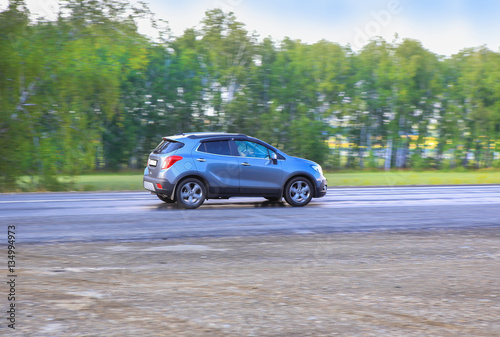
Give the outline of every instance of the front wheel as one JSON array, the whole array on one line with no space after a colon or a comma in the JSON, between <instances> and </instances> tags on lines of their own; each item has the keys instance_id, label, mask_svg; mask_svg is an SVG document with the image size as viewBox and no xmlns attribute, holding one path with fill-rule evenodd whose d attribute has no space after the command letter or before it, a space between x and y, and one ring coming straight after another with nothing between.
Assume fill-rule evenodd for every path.
<instances>
[{"instance_id":1,"label":"front wheel","mask_svg":"<svg viewBox=\"0 0 500 337\"><path fill-rule=\"evenodd\" d=\"M284 197L288 204L295 207L299 207L307 205L311 201L312 197L312 186L311 182L307 179L302 177L298 177L291 180L287 185L285 189Z\"/></svg>"},{"instance_id":2,"label":"front wheel","mask_svg":"<svg viewBox=\"0 0 500 337\"><path fill-rule=\"evenodd\" d=\"M183 208L192 209L196 208L202 205L206 198L206 190L204 184L200 180L193 178L188 178L180 183L176 191L176 200L179 206Z\"/></svg>"}]
</instances>

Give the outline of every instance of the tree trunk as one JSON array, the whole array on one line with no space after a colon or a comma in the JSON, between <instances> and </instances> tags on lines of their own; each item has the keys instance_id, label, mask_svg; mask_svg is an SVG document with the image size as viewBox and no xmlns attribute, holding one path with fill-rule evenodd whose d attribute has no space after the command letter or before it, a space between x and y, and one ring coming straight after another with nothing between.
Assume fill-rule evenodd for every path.
<instances>
[{"instance_id":1,"label":"tree trunk","mask_svg":"<svg viewBox=\"0 0 500 337\"><path fill-rule=\"evenodd\" d=\"M392 152L393 148L393 139L388 137L386 145L385 160L385 165L384 167L386 171L391 169Z\"/></svg>"},{"instance_id":2,"label":"tree trunk","mask_svg":"<svg viewBox=\"0 0 500 337\"><path fill-rule=\"evenodd\" d=\"M365 135L366 133L365 128L361 128L360 139L358 151L359 163L360 170L364 168L364 145Z\"/></svg>"}]
</instances>

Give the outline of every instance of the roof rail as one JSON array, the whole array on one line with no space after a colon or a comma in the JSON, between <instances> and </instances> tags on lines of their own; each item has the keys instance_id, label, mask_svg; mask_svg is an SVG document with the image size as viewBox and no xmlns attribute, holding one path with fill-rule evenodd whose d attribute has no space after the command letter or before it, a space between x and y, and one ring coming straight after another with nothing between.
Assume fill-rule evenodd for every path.
<instances>
[{"instance_id":1,"label":"roof rail","mask_svg":"<svg viewBox=\"0 0 500 337\"><path fill-rule=\"evenodd\" d=\"M191 139L196 139L208 137L207 138L215 137L234 136L247 136L243 134L234 133L214 132L205 132L203 133L197 133L183 134L186 136Z\"/></svg>"}]
</instances>

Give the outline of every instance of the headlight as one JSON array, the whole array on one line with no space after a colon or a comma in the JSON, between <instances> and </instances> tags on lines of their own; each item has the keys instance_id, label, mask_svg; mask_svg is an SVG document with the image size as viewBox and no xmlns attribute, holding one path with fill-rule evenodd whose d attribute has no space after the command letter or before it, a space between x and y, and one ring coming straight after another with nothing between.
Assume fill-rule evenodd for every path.
<instances>
[{"instance_id":1,"label":"headlight","mask_svg":"<svg viewBox=\"0 0 500 337\"><path fill-rule=\"evenodd\" d=\"M315 164L317 165L311 165L312 168L316 171L322 175L323 175L323 171L321 167L322 166Z\"/></svg>"}]
</instances>

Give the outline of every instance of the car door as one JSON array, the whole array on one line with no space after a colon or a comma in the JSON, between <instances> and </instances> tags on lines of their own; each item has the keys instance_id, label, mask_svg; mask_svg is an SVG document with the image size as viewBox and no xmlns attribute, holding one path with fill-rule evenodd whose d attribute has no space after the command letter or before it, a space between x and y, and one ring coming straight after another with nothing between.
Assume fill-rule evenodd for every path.
<instances>
[{"instance_id":1,"label":"car door","mask_svg":"<svg viewBox=\"0 0 500 337\"><path fill-rule=\"evenodd\" d=\"M271 156L272 150L263 145L251 141L243 140L235 140L234 143L236 146L238 154L240 194L253 195L272 195L279 194L281 189L282 171L281 162L277 160L272 161Z\"/></svg>"},{"instance_id":2,"label":"car door","mask_svg":"<svg viewBox=\"0 0 500 337\"><path fill-rule=\"evenodd\" d=\"M215 140L211 141L202 141L192 152L197 171L209 182L209 194L215 195L228 194L233 195L238 193L239 189L239 163L236 157L231 154L230 146L228 140Z\"/></svg>"}]
</instances>

